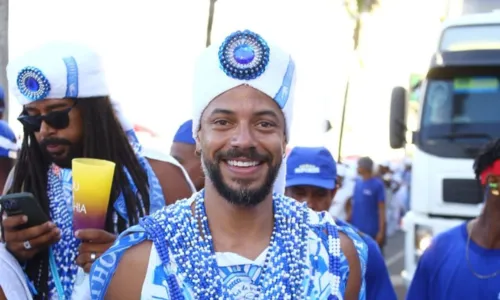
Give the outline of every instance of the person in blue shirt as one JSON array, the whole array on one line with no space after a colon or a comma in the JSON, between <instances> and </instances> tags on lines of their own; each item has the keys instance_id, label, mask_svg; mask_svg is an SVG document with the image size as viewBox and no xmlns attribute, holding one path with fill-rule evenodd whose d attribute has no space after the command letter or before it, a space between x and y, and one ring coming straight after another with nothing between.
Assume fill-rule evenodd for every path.
<instances>
[{"instance_id":1,"label":"person in blue shirt","mask_svg":"<svg viewBox=\"0 0 500 300\"><path fill-rule=\"evenodd\" d=\"M3 120L5 107L4 95L4 91L2 87L0 87L0 191L3 191L5 183L6 183L17 156L18 145L16 144L17 140L15 134L6 121Z\"/></svg>"},{"instance_id":2,"label":"person in blue shirt","mask_svg":"<svg viewBox=\"0 0 500 300\"><path fill-rule=\"evenodd\" d=\"M381 179L376 176L373 171L374 165L373 161L368 157L359 158L358 165L358 173L361 177L356 180L353 196L353 199L351 215L349 220L351 224L374 239L377 242L382 252L385 241L385 231L386 216L385 201L385 189L384 184Z\"/></svg>"},{"instance_id":3,"label":"person in blue shirt","mask_svg":"<svg viewBox=\"0 0 500 300\"><path fill-rule=\"evenodd\" d=\"M496 300L500 298L500 193L499 189L500 175L500 138L487 144L477 157L474 164L475 175L483 186L485 203L481 214L476 218L468 222L463 223L435 237L420 259L407 295L407 300L437 300L460 299Z\"/></svg>"},{"instance_id":4,"label":"person in blue shirt","mask_svg":"<svg viewBox=\"0 0 500 300\"><path fill-rule=\"evenodd\" d=\"M328 211L336 192L337 170L336 162L330 152L325 147L295 147L291 151L287 160L287 168L286 195L295 199L301 202L306 202L310 208L316 211ZM387 268L383 257L376 242L372 238L356 229L355 229L368 246L368 258L365 276L366 292L366 300L396 300L397 296L392 286ZM336 218L335 221L339 226L353 228L352 226Z\"/></svg>"},{"instance_id":5,"label":"person in blue shirt","mask_svg":"<svg viewBox=\"0 0 500 300\"><path fill-rule=\"evenodd\" d=\"M204 188L204 180L205 178L202 169L200 156L196 151L196 142L192 136L192 120L188 120L181 125L175 135L171 147L170 153L185 169L188 173L195 187L198 191Z\"/></svg>"}]
</instances>

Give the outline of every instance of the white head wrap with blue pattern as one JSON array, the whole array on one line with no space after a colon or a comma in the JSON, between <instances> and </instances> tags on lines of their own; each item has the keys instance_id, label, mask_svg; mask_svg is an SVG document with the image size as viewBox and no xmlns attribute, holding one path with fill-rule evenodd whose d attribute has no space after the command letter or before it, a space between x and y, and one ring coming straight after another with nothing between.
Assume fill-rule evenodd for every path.
<instances>
[{"instance_id":1,"label":"white head wrap with blue pattern","mask_svg":"<svg viewBox=\"0 0 500 300\"><path fill-rule=\"evenodd\" d=\"M99 55L91 49L83 45L64 42L50 42L12 60L7 67L7 76L10 89L20 104L24 105L34 101L47 99L80 98L104 96L110 95Z\"/></svg>"},{"instance_id":2,"label":"white head wrap with blue pattern","mask_svg":"<svg viewBox=\"0 0 500 300\"><path fill-rule=\"evenodd\" d=\"M248 30L232 32L222 43L216 43L205 49L196 62L193 95L193 137L196 138L200 125L200 119L203 112L210 102L219 95L238 86L246 84L264 93L276 101L282 110L286 121L286 131L287 139L290 139L290 127L293 115L293 95L295 83L295 64L290 54L280 48L276 44L269 43L259 35Z\"/></svg>"}]
</instances>

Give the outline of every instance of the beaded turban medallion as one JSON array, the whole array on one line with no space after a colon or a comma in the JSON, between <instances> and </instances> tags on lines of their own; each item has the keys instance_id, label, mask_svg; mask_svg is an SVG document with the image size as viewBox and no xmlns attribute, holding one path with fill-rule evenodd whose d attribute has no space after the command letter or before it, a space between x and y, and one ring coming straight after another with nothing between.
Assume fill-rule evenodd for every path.
<instances>
[{"instance_id":1,"label":"beaded turban medallion","mask_svg":"<svg viewBox=\"0 0 500 300\"><path fill-rule=\"evenodd\" d=\"M221 68L227 76L239 80L252 80L257 78L263 74L269 62L270 50L266 41L259 35L246 29L245 31L238 31L233 33L227 37L220 47L218 54Z\"/></svg>"},{"instance_id":2,"label":"beaded turban medallion","mask_svg":"<svg viewBox=\"0 0 500 300\"><path fill-rule=\"evenodd\" d=\"M22 95L29 99L33 101L44 99L49 93L51 88L49 82L42 72L38 69L34 67L26 67L21 70L18 75L17 80L17 85Z\"/></svg>"}]
</instances>

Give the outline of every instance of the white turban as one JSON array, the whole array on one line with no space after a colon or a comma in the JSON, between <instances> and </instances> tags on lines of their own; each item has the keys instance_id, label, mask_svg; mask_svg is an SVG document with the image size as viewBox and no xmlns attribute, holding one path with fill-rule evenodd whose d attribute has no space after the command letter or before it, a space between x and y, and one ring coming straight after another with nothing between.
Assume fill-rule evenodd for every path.
<instances>
[{"instance_id":1,"label":"white turban","mask_svg":"<svg viewBox=\"0 0 500 300\"><path fill-rule=\"evenodd\" d=\"M109 96L108 86L105 77L100 58L96 52L83 45L64 42L50 42L10 61L7 67L7 76L10 89L20 104L24 105L34 101L48 99L81 98L104 96Z\"/></svg>"},{"instance_id":2,"label":"white turban","mask_svg":"<svg viewBox=\"0 0 500 300\"><path fill-rule=\"evenodd\" d=\"M277 46L266 41L256 33L246 30L232 33L220 44L214 44L204 50L196 63L193 96L193 137L196 138L200 125L201 115L212 100L222 93L244 84L248 85L264 93L276 101L282 110L286 121L286 134L289 141L289 131L292 120L293 102L293 93L295 78L295 65L289 53L285 52Z\"/></svg>"}]
</instances>

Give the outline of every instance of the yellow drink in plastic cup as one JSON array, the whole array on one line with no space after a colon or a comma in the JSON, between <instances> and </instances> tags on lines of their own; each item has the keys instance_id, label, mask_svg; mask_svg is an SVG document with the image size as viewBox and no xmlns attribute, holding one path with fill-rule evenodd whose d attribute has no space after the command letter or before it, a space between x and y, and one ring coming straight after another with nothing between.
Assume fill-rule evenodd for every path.
<instances>
[{"instance_id":1,"label":"yellow drink in plastic cup","mask_svg":"<svg viewBox=\"0 0 500 300\"><path fill-rule=\"evenodd\" d=\"M115 168L115 163L106 160L87 158L74 158L72 162L73 198L73 227L75 231L81 229L104 229Z\"/></svg>"}]
</instances>

